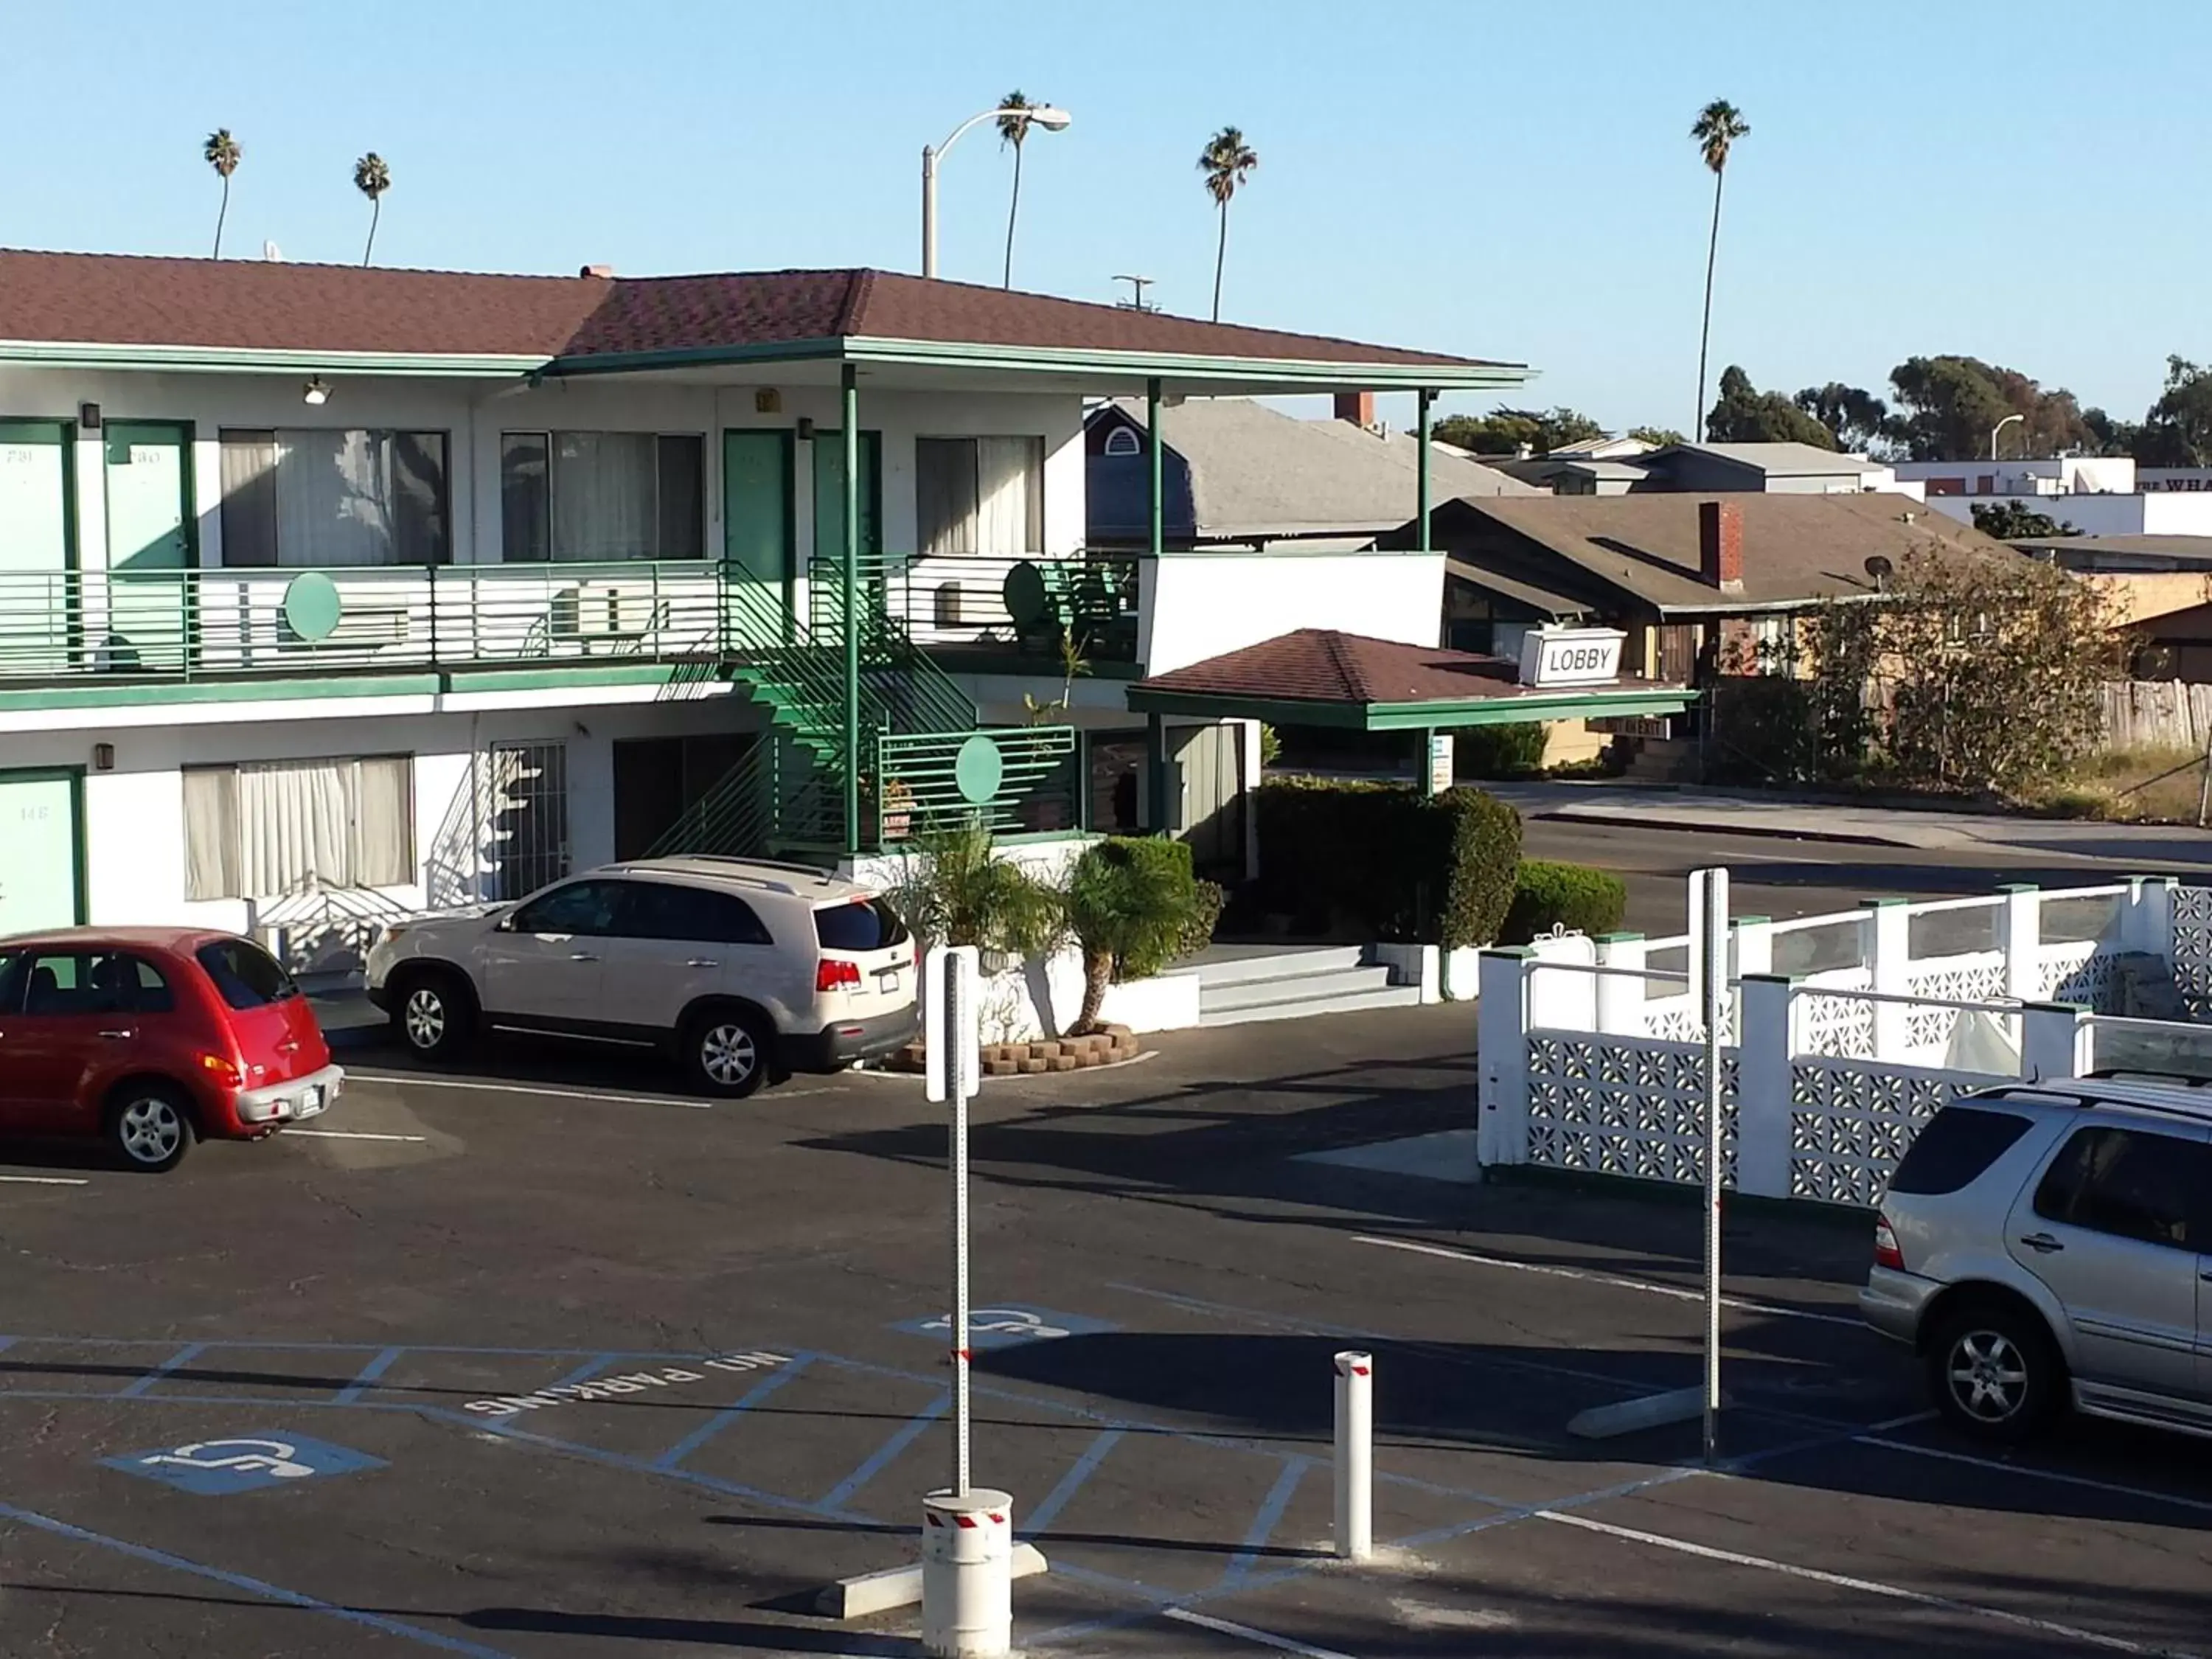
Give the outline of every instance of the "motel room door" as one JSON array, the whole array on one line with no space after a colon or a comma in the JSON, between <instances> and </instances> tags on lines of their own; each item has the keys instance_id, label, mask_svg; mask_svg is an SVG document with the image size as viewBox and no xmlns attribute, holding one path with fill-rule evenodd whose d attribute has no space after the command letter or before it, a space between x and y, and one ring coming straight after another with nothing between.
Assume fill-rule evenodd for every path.
<instances>
[{"instance_id":1,"label":"motel room door","mask_svg":"<svg viewBox=\"0 0 2212 1659\"><path fill-rule=\"evenodd\" d=\"M192 595L185 572L198 562L191 465L191 429L187 423L111 422L105 428L106 569L104 624L95 636L103 642L102 662L118 671L182 668L188 659Z\"/></svg>"},{"instance_id":2,"label":"motel room door","mask_svg":"<svg viewBox=\"0 0 2212 1659\"><path fill-rule=\"evenodd\" d=\"M71 769L0 771L0 936L85 922L82 866L82 776Z\"/></svg>"}]
</instances>

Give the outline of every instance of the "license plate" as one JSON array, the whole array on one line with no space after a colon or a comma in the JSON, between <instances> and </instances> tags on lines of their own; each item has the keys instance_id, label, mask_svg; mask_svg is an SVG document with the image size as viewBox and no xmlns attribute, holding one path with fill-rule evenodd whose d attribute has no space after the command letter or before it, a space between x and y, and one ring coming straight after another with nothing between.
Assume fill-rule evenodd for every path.
<instances>
[{"instance_id":1,"label":"license plate","mask_svg":"<svg viewBox=\"0 0 2212 1659\"><path fill-rule=\"evenodd\" d=\"M296 1115L302 1119L322 1113L325 1104L324 1090L319 1085L306 1089L301 1097Z\"/></svg>"},{"instance_id":2,"label":"license plate","mask_svg":"<svg viewBox=\"0 0 2212 1659\"><path fill-rule=\"evenodd\" d=\"M901 975L896 969L879 971L876 975L879 991L885 993L896 993L901 989Z\"/></svg>"}]
</instances>

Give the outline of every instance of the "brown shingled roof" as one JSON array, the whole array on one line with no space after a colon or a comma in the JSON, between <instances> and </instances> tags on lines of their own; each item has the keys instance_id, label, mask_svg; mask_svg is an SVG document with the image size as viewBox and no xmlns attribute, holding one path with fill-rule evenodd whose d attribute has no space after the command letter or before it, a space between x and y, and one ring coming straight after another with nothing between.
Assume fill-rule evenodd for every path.
<instances>
[{"instance_id":1,"label":"brown shingled roof","mask_svg":"<svg viewBox=\"0 0 2212 1659\"><path fill-rule=\"evenodd\" d=\"M724 349L781 343L850 337L1071 350L1467 368L1492 366L1477 360L1194 319L860 268L632 278L528 276L264 262L0 251L0 342L400 354L511 356L547 359Z\"/></svg>"},{"instance_id":2,"label":"brown shingled roof","mask_svg":"<svg viewBox=\"0 0 2212 1659\"><path fill-rule=\"evenodd\" d=\"M1132 689L1274 701L1309 701L1362 705L1468 700L1513 695L1519 690L1517 665L1503 659L1439 647L1409 645L1333 629L1303 629L1140 681Z\"/></svg>"}]
</instances>

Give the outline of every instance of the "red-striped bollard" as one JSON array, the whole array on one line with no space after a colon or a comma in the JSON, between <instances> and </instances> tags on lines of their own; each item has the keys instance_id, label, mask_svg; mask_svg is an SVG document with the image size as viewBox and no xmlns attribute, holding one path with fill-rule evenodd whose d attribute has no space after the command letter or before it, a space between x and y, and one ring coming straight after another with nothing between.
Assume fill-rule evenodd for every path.
<instances>
[{"instance_id":1,"label":"red-striped bollard","mask_svg":"<svg viewBox=\"0 0 2212 1659\"><path fill-rule=\"evenodd\" d=\"M1337 1557L1355 1561L1365 1560L1371 1555L1372 1359L1369 1352L1347 1351L1335 1354L1334 1498L1334 1542Z\"/></svg>"},{"instance_id":2,"label":"red-striped bollard","mask_svg":"<svg viewBox=\"0 0 2212 1659\"><path fill-rule=\"evenodd\" d=\"M965 1494L942 1490L926 1495L922 1545L923 1637L925 1651L933 1659L1002 1659L1011 1650L1012 1497L1005 1492L971 1487Z\"/></svg>"}]
</instances>

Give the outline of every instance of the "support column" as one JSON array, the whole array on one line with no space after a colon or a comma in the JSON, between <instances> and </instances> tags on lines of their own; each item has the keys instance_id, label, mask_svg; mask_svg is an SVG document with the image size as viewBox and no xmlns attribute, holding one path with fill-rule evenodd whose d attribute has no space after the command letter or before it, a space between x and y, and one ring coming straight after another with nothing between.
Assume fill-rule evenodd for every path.
<instances>
[{"instance_id":1,"label":"support column","mask_svg":"<svg viewBox=\"0 0 2212 1659\"><path fill-rule=\"evenodd\" d=\"M1870 989L1898 998L1909 991L1909 908L1903 898L1882 897L1867 902L1869 913L1866 933ZM1907 1059L1908 1007L1901 1001L1883 1000L1872 1003L1873 1059L1895 1063Z\"/></svg>"},{"instance_id":2,"label":"support column","mask_svg":"<svg viewBox=\"0 0 2212 1659\"><path fill-rule=\"evenodd\" d=\"M2040 949L2040 893L2036 884L2016 883L2000 885L2001 902L1998 917L1997 945L2004 957L2004 995L2027 1002L2038 1000L2046 994L2042 980Z\"/></svg>"},{"instance_id":3,"label":"support column","mask_svg":"<svg viewBox=\"0 0 2212 1659\"><path fill-rule=\"evenodd\" d=\"M1417 486L1418 550L1424 554L1432 551L1431 521L1431 414L1434 392L1425 387L1417 392Z\"/></svg>"},{"instance_id":4,"label":"support column","mask_svg":"<svg viewBox=\"0 0 2212 1659\"><path fill-rule=\"evenodd\" d=\"M1163 395L1163 379L1154 375L1146 381L1148 504L1148 555L1156 562L1164 548L1164 465L1160 420ZM1166 833L1170 822L1166 802L1168 771L1164 720L1158 713L1147 715L1147 800L1145 818L1149 833ZM1154 593L1158 592L1158 562L1153 565Z\"/></svg>"},{"instance_id":5,"label":"support column","mask_svg":"<svg viewBox=\"0 0 2212 1659\"><path fill-rule=\"evenodd\" d=\"M841 371L843 520L841 569L842 586L844 760L843 798L846 853L853 856L861 850L860 770L860 670L858 600L860 504L858 472L860 458L857 398L857 365L847 362Z\"/></svg>"},{"instance_id":6,"label":"support column","mask_svg":"<svg viewBox=\"0 0 2212 1659\"><path fill-rule=\"evenodd\" d=\"M1164 548L1164 470L1160 425L1163 382L1157 375L1147 380L1147 434L1149 532L1148 551L1157 560Z\"/></svg>"},{"instance_id":7,"label":"support column","mask_svg":"<svg viewBox=\"0 0 2212 1659\"><path fill-rule=\"evenodd\" d=\"M1164 717L1156 712L1147 714L1147 796L1144 817L1146 833L1166 834L1170 827L1166 799L1168 790L1168 769Z\"/></svg>"}]
</instances>

